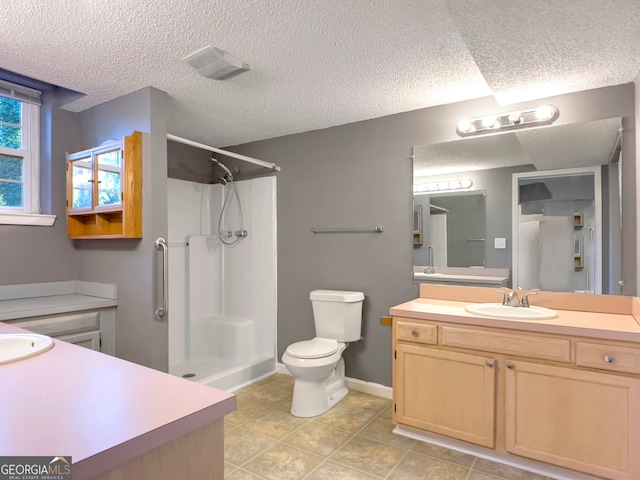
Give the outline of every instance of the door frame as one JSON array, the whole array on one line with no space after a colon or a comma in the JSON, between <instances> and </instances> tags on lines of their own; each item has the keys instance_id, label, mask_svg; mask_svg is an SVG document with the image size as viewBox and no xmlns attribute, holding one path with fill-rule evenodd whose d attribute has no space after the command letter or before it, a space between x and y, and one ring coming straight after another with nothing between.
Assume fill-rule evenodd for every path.
<instances>
[{"instance_id":1,"label":"door frame","mask_svg":"<svg viewBox=\"0 0 640 480\"><path fill-rule=\"evenodd\" d=\"M593 174L594 178L594 192L595 196L594 207L595 211L594 226L595 257L594 268L594 278L593 293L598 294L602 293L602 198L601 165L596 166L565 169L533 171L512 174L512 288L518 288L518 238L519 210L518 206L519 188L518 184L520 179L525 178L540 178L570 176L578 174Z\"/></svg>"}]
</instances>

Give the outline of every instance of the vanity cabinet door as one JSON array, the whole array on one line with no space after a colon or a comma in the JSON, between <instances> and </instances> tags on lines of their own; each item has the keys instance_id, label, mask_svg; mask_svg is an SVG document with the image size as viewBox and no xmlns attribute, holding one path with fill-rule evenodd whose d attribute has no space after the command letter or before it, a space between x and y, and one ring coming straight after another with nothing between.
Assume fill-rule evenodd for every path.
<instances>
[{"instance_id":1,"label":"vanity cabinet door","mask_svg":"<svg viewBox=\"0 0 640 480\"><path fill-rule=\"evenodd\" d=\"M507 450L512 453L615 480L637 480L640 475L640 378L617 375L509 360L506 364L506 434Z\"/></svg>"},{"instance_id":2,"label":"vanity cabinet door","mask_svg":"<svg viewBox=\"0 0 640 480\"><path fill-rule=\"evenodd\" d=\"M394 366L394 387L396 407L395 420L399 423L488 447L494 448L495 428L495 361L489 357L444 351L432 348L398 343L396 346Z\"/></svg>"}]
</instances>

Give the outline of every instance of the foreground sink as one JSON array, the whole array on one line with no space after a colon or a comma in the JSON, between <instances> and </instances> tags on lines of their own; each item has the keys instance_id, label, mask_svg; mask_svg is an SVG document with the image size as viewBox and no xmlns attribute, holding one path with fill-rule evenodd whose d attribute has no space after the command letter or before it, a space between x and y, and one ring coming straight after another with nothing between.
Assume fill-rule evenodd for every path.
<instances>
[{"instance_id":1,"label":"foreground sink","mask_svg":"<svg viewBox=\"0 0 640 480\"><path fill-rule=\"evenodd\" d=\"M40 354L52 348L53 344L53 339L47 336L36 334L0 334L0 364L10 363Z\"/></svg>"},{"instance_id":2,"label":"foreground sink","mask_svg":"<svg viewBox=\"0 0 640 480\"><path fill-rule=\"evenodd\" d=\"M475 304L469 305L464 309L468 312L480 316L493 318L519 320L517 319L528 320L541 320L550 319L558 317L557 313L553 310L542 307L533 306L527 307L515 307L503 305L499 303L486 303L484 304Z\"/></svg>"}]
</instances>

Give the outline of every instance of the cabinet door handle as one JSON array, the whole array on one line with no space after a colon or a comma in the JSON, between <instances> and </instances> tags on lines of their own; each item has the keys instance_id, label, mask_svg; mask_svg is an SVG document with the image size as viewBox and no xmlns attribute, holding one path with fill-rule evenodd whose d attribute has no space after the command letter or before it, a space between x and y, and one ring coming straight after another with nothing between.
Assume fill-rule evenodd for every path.
<instances>
[{"instance_id":1,"label":"cabinet door handle","mask_svg":"<svg viewBox=\"0 0 640 480\"><path fill-rule=\"evenodd\" d=\"M419 337L419 331L415 330L412 330L411 333L412 336L415 337Z\"/></svg>"},{"instance_id":2,"label":"cabinet door handle","mask_svg":"<svg viewBox=\"0 0 640 480\"><path fill-rule=\"evenodd\" d=\"M608 355L604 355L604 362L610 364L614 363L615 361L615 357Z\"/></svg>"},{"instance_id":3,"label":"cabinet door handle","mask_svg":"<svg viewBox=\"0 0 640 480\"><path fill-rule=\"evenodd\" d=\"M486 359L485 365L490 368L493 368L494 366L494 360L488 359L487 361Z\"/></svg>"},{"instance_id":4,"label":"cabinet door handle","mask_svg":"<svg viewBox=\"0 0 640 480\"><path fill-rule=\"evenodd\" d=\"M511 370L515 369L516 366L514 362L509 361L507 362L506 363L506 367Z\"/></svg>"}]
</instances>

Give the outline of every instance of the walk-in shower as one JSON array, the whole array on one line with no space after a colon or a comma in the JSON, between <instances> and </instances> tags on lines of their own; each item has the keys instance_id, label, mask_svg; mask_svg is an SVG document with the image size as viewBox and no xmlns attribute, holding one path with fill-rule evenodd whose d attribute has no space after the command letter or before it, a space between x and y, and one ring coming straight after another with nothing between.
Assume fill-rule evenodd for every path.
<instances>
[{"instance_id":1,"label":"walk-in shower","mask_svg":"<svg viewBox=\"0 0 640 480\"><path fill-rule=\"evenodd\" d=\"M238 181L230 169L216 161L217 165L225 172L221 183L207 184L168 178L169 227L169 373L225 390L234 390L276 371L276 180L274 176Z\"/></svg>"}]
</instances>

